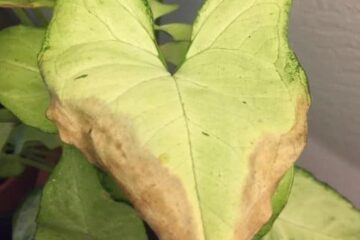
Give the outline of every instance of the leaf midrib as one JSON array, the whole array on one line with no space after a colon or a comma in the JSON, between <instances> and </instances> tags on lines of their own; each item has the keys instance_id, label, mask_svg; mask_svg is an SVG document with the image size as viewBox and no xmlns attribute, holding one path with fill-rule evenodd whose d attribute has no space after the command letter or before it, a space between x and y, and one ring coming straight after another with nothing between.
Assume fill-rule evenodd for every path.
<instances>
[{"instance_id":1,"label":"leaf midrib","mask_svg":"<svg viewBox=\"0 0 360 240\"><path fill-rule=\"evenodd\" d=\"M193 152L193 148L191 139L190 134L190 129L187 114L185 109L185 105L183 99L178 83L174 75L172 78L174 81L175 85L182 111L186 129L187 133L187 137L189 146L189 155L191 159L192 173L194 179L196 196L198 203L200 215L201 224L201 228L203 233L204 239L207 239L204 223L203 213L201 205L201 199L198 186L198 181L197 174L195 168L195 162Z\"/></svg>"}]
</instances>

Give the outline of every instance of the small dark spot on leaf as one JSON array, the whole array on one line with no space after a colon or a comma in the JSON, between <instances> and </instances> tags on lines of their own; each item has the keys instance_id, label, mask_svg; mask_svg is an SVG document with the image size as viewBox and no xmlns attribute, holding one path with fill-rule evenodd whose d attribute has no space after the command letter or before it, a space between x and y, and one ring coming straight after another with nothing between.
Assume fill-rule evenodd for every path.
<instances>
[{"instance_id":1,"label":"small dark spot on leaf","mask_svg":"<svg viewBox=\"0 0 360 240\"><path fill-rule=\"evenodd\" d=\"M92 129L91 127L88 131L88 134L91 134L92 133Z\"/></svg>"},{"instance_id":2,"label":"small dark spot on leaf","mask_svg":"<svg viewBox=\"0 0 360 240\"><path fill-rule=\"evenodd\" d=\"M247 104L247 102L245 101L242 102L243 104Z\"/></svg>"},{"instance_id":3,"label":"small dark spot on leaf","mask_svg":"<svg viewBox=\"0 0 360 240\"><path fill-rule=\"evenodd\" d=\"M85 78L89 75L88 74L84 74L82 75L81 75L75 78L74 80L76 80L80 79Z\"/></svg>"},{"instance_id":4,"label":"small dark spot on leaf","mask_svg":"<svg viewBox=\"0 0 360 240\"><path fill-rule=\"evenodd\" d=\"M206 136L210 136L208 133L204 132L201 133Z\"/></svg>"}]
</instances>

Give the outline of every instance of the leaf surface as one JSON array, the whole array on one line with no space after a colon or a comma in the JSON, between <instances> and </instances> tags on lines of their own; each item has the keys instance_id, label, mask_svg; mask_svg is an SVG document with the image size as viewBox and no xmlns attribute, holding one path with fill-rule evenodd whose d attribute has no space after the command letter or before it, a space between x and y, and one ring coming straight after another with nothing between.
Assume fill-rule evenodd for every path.
<instances>
[{"instance_id":1,"label":"leaf surface","mask_svg":"<svg viewBox=\"0 0 360 240\"><path fill-rule=\"evenodd\" d=\"M176 4L166 4L159 0L148 0L153 16L156 19L160 17L168 14L178 9L178 5Z\"/></svg>"},{"instance_id":2,"label":"leaf surface","mask_svg":"<svg viewBox=\"0 0 360 240\"><path fill-rule=\"evenodd\" d=\"M101 186L97 174L96 169L90 165L79 151L69 146L65 146L63 156L53 173L46 186L41 200L40 211L37 221L38 226L35 240L63 240L67 239L76 240L92 239L123 240L147 240L143 224L137 216L132 208L125 204L115 202L111 198L104 190Z\"/></svg>"},{"instance_id":3,"label":"leaf surface","mask_svg":"<svg viewBox=\"0 0 360 240\"><path fill-rule=\"evenodd\" d=\"M272 229L263 239L264 240L292 239L293 240L355 240L359 239L360 233L360 212L352 206L349 202L328 186L318 181L309 173L297 168L295 172L294 184L290 196L288 203L285 208L276 221Z\"/></svg>"},{"instance_id":4,"label":"leaf surface","mask_svg":"<svg viewBox=\"0 0 360 240\"><path fill-rule=\"evenodd\" d=\"M49 95L39 71L37 61L37 56L40 50L44 35L44 30L29 27L17 26L0 31L0 103L16 115L20 120L26 124L48 132L56 132L55 126L46 118L45 113L49 103Z\"/></svg>"},{"instance_id":5,"label":"leaf surface","mask_svg":"<svg viewBox=\"0 0 360 240\"><path fill-rule=\"evenodd\" d=\"M290 0L252 0L232 1L208 0L202 8L193 28L190 47L182 64L174 75L169 74L164 65L155 40L153 24L148 7L140 0L112 0L104 2L92 0L80 1L59 0L40 58L41 71L53 96L48 115L56 122L63 140L78 147L89 160L111 173L118 183L126 192L139 212L163 240L211 240L252 239L272 215L272 198L280 180L291 167L304 147L306 134L306 117L309 101L307 85L305 75L287 43L287 25ZM285 194L279 201L279 207L287 199Z\"/></svg>"},{"instance_id":6,"label":"leaf surface","mask_svg":"<svg viewBox=\"0 0 360 240\"><path fill-rule=\"evenodd\" d=\"M166 61L167 61L177 66L178 66L184 61L186 53L189 47L189 42L187 41L179 41L175 42L169 42L161 45L160 48L161 51Z\"/></svg>"},{"instance_id":7,"label":"leaf surface","mask_svg":"<svg viewBox=\"0 0 360 240\"><path fill-rule=\"evenodd\" d=\"M176 41L189 41L191 37L192 27L192 26L188 24L176 23L170 23L172 24L167 24L158 26L158 25L155 26L155 30L162 31L167 33Z\"/></svg>"}]
</instances>

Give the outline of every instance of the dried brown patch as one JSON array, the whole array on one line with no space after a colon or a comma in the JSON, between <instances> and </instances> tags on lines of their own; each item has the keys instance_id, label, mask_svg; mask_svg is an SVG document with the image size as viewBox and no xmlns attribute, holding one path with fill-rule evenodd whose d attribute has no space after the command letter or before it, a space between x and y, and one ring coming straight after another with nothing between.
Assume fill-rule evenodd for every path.
<instances>
[{"instance_id":1,"label":"dried brown patch","mask_svg":"<svg viewBox=\"0 0 360 240\"><path fill-rule=\"evenodd\" d=\"M150 225L162 240L197 240L201 239L195 218L184 187L179 179L168 171L159 160L141 146L136 137L129 121L123 116L114 116L95 100L88 100L76 105L61 102L54 96L48 112L49 118L55 121L59 129L60 135L64 142L74 145L82 151L90 161L108 171L129 196L138 212Z\"/></svg>"},{"instance_id":2,"label":"dried brown patch","mask_svg":"<svg viewBox=\"0 0 360 240\"><path fill-rule=\"evenodd\" d=\"M277 186L281 179L297 159L303 150L306 142L307 132L307 114L309 106L308 101L304 99L299 99L297 108L296 123L288 133L279 136L271 135L265 137L257 146L250 159L250 170L249 175L241 205L241 217L239 220L238 226L235 231L234 239L239 240L251 240L262 227L265 223L266 224L272 215L272 197L277 188Z\"/></svg>"}]
</instances>

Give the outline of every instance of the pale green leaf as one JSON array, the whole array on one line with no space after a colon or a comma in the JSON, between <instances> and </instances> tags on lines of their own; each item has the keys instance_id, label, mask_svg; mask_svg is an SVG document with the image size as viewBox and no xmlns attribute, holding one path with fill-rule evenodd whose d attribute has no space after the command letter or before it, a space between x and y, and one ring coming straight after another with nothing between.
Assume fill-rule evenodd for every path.
<instances>
[{"instance_id":1,"label":"pale green leaf","mask_svg":"<svg viewBox=\"0 0 360 240\"><path fill-rule=\"evenodd\" d=\"M292 240L358 240L360 235L360 211L354 208L349 202L328 186L316 180L313 176L301 169L296 169L293 188L287 205L276 221L272 229L262 240L277 240L281 239Z\"/></svg>"},{"instance_id":2,"label":"pale green leaf","mask_svg":"<svg viewBox=\"0 0 360 240\"><path fill-rule=\"evenodd\" d=\"M187 41L180 41L178 42L169 42L164 44L160 46L160 49L166 61L167 61L175 65L179 65L184 61L186 53L189 47L189 44L191 44Z\"/></svg>"},{"instance_id":3,"label":"pale green leaf","mask_svg":"<svg viewBox=\"0 0 360 240\"><path fill-rule=\"evenodd\" d=\"M49 116L57 123L63 140L80 148L90 161L106 169L124 189L137 209L162 239L183 240L251 240L272 215L272 207L281 209L287 197L288 185L279 194L280 198L272 198L280 180L292 166L304 147L306 132L306 118L309 102L308 90L305 75L288 45L287 38L288 13L290 9L290 0L249 0L233 1L207 0L200 11L191 38L191 44L183 62L174 75L170 74L162 62L154 36L153 20L148 17L148 7L140 0L110 0L103 4L95 0L73 1L59 0L40 58L41 71L53 96Z\"/></svg>"},{"instance_id":4,"label":"pale green leaf","mask_svg":"<svg viewBox=\"0 0 360 240\"><path fill-rule=\"evenodd\" d=\"M17 8L30 8L47 7L51 7L54 5L55 1L56 0L0 0L0 7Z\"/></svg>"},{"instance_id":5,"label":"pale green leaf","mask_svg":"<svg viewBox=\"0 0 360 240\"><path fill-rule=\"evenodd\" d=\"M171 23L173 24L157 25L155 26L155 30L166 32L168 34L176 41L189 41L191 37L192 27L192 26L188 24L176 23Z\"/></svg>"},{"instance_id":6,"label":"pale green leaf","mask_svg":"<svg viewBox=\"0 0 360 240\"><path fill-rule=\"evenodd\" d=\"M37 62L37 56L42 44L45 30L21 26L4 29L0 33L0 103L12 112L23 122L28 125L50 132L56 131L55 127L45 116L46 109L49 103L49 95L39 72Z\"/></svg>"},{"instance_id":7,"label":"pale green leaf","mask_svg":"<svg viewBox=\"0 0 360 240\"><path fill-rule=\"evenodd\" d=\"M125 204L113 201L107 192L101 187L97 174L96 169L87 162L79 151L65 145L63 156L50 178L43 192L40 208L40 212L37 221L38 226L35 240L81 240L88 239L111 240L147 240L143 224L137 216L132 208Z\"/></svg>"},{"instance_id":8,"label":"pale green leaf","mask_svg":"<svg viewBox=\"0 0 360 240\"><path fill-rule=\"evenodd\" d=\"M158 0L148 0L154 19L156 19L165 15L169 14L174 11L178 9L178 4L165 4Z\"/></svg>"}]
</instances>

